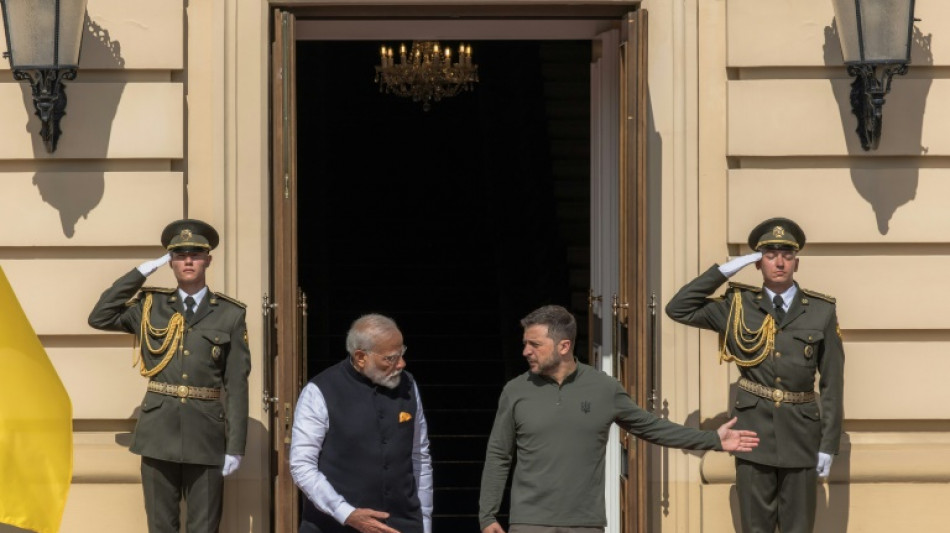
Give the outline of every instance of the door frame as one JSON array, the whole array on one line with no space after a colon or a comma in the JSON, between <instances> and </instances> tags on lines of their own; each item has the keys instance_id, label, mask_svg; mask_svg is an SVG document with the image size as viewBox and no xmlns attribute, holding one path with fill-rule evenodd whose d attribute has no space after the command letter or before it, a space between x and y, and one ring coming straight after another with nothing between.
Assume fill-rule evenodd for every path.
<instances>
[{"instance_id":1,"label":"door frame","mask_svg":"<svg viewBox=\"0 0 950 533\"><path fill-rule=\"evenodd\" d=\"M622 102L622 55L619 50L620 37L626 33L625 20L618 15L638 7L639 1L590 12L567 10L570 14L545 18L503 18L513 15L512 10L497 8L475 9L473 18L431 19L381 19L394 8L357 8L338 7L347 19L321 19L331 13L322 8L292 7L274 10L276 26L282 13L315 17L296 21L293 28L294 40L350 41L355 40L571 40L591 40L601 49L596 61L592 60L591 93L591 166L591 290L600 297L593 312L598 318L601 354L599 368L612 375L618 375L618 358L611 338L613 309L610 295L621 294L629 301L636 298L620 275L632 264L622 251L629 247L621 246L625 237L621 184L628 174L623 162L633 160L642 163L645 151L624 160L625 138L620 131L623 114L632 109ZM282 397L283 409L272 410L273 443L277 461L275 465L277 494L287 494L289 471L282 462L286 456L280 449L292 423L296 397L301 387L299 362L277 355L274 378L282 381L272 388ZM300 307L288 291L297 284L295 243L278 247L277 230L296 236L295 206L292 222L281 218L279 202L273 201L272 224L275 228L275 244L271 260L272 288L282 287L283 300ZM620 504L619 473L628 458L621 457L620 432L613 426L607 451L607 488L608 533L629 533L648 530L639 521L622 528L619 524ZM275 533L296 531L297 506L295 493L292 505L275 495L274 511L294 518L285 520L274 517ZM271 181L274 199L281 194L284 170L293 167L293 199L296 195L295 181L296 147L293 162L282 161L275 142ZM297 354L301 354L299 320L284 320L284 324L291 324L290 330L275 324L276 338ZM640 452L636 464L645 469L636 486L647 487L646 454ZM273 94L272 100L273 125L279 124L282 109L277 102L281 95ZM646 239L636 239L634 257L645 257ZM646 491L637 490L640 513L640 520L647 520L644 505ZM411 15L420 16L439 11L439 6L424 9L414 8ZM630 346L637 346L646 337L631 329ZM637 91L637 111L645 111L646 96ZM623 320L631 320L640 328L640 320L632 313L622 315ZM626 386L638 404L640 387ZM540 7L529 11L535 16L546 14ZM485 14L500 11L497 19ZM636 199L637 206L647 200L643 197ZM289 115L296 120L296 108ZM297 366L281 369L281 364Z\"/></svg>"}]
</instances>

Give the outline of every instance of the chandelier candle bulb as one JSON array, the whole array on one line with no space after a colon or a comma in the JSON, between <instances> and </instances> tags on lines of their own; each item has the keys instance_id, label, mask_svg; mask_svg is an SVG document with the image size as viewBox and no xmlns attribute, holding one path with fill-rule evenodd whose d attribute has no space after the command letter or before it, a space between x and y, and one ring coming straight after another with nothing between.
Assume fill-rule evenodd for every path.
<instances>
[{"instance_id":1,"label":"chandelier candle bulb","mask_svg":"<svg viewBox=\"0 0 950 533\"><path fill-rule=\"evenodd\" d=\"M394 52L392 48L384 46L380 64L376 68L375 82L379 84L380 92L411 98L415 102L421 102L425 111L431 110L431 102L458 95L460 92L473 90L474 84L478 82L477 66L471 62L471 46L460 43L458 51L459 59L452 63L452 51L450 47L441 47L439 43L432 41L415 41L408 50L405 44L400 44L400 53L401 61L397 65L393 59Z\"/></svg>"}]
</instances>

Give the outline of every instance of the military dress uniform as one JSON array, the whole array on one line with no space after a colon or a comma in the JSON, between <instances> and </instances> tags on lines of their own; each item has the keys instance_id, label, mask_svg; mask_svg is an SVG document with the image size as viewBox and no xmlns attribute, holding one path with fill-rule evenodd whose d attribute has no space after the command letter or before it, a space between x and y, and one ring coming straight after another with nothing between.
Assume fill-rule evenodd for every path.
<instances>
[{"instance_id":1,"label":"military dress uniform","mask_svg":"<svg viewBox=\"0 0 950 533\"><path fill-rule=\"evenodd\" d=\"M178 532L178 503L184 495L188 506L188 532L216 531L220 519L223 484L221 469L225 455L244 455L248 409L248 378L250 362L244 304L222 294L207 291L189 319L178 289L143 287L146 277L135 268L121 277L103 293L90 315L89 324L96 329L131 333L137 337L136 355L142 375L148 378L147 390L143 399L130 450L143 457L143 480L150 532Z\"/></svg>"},{"instance_id":2,"label":"military dress uniform","mask_svg":"<svg viewBox=\"0 0 950 533\"><path fill-rule=\"evenodd\" d=\"M816 500L816 469L818 451L834 456L838 450L841 430L844 356L834 298L799 287L783 318L761 288L732 282L720 298L709 297L728 280L715 265L679 290L667 305L667 315L679 323L720 332L721 359L735 362L739 368L740 377L733 413L739 420L734 428L756 431L760 439L759 446L737 458L737 487L744 531L773 533L776 521L782 524L782 533L807 532L813 528ZM820 373L819 396L814 393L815 372ZM751 240L750 247L757 249L757 241Z\"/></svg>"}]
</instances>

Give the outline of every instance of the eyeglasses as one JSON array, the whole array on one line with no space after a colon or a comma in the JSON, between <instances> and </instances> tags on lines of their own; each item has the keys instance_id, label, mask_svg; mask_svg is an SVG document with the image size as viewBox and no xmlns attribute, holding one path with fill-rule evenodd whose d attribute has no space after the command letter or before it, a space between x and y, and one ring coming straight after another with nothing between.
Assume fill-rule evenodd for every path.
<instances>
[{"instance_id":1,"label":"eyeglasses","mask_svg":"<svg viewBox=\"0 0 950 533\"><path fill-rule=\"evenodd\" d=\"M390 365L398 363L399 360L404 358L407 348L404 344L398 353L389 355L376 354L382 358L384 362ZM374 354L376 352L367 351L366 353L370 354Z\"/></svg>"}]
</instances>

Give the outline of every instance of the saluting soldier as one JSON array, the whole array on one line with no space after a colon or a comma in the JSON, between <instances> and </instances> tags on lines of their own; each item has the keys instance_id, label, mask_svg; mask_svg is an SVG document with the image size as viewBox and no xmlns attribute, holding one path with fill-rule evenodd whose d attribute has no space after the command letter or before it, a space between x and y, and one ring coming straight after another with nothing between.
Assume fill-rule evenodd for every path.
<instances>
[{"instance_id":1,"label":"saluting soldier","mask_svg":"<svg viewBox=\"0 0 950 533\"><path fill-rule=\"evenodd\" d=\"M244 304L222 294L210 291L206 284L206 271L212 260L210 253L218 244L218 234L209 224L192 218L171 222L160 236L167 253L160 258L144 263L118 279L100 298L89 317L89 325L99 330L122 331L136 335L135 364L148 383L130 450L142 456L141 469L149 533L179 533L179 504L184 497L187 508L187 532L192 533L217 532L222 512L223 478L238 469L245 449L248 407L248 378L250 362ZM143 287L147 276L168 262L177 280L177 288Z\"/></svg>"},{"instance_id":2,"label":"saluting soldier","mask_svg":"<svg viewBox=\"0 0 950 533\"><path fill-rule=\"evenodd\" d=\"M720 361L735 362L741 374L733 414L739 418L736 428L757 431L761 445L736 459L736 482L743 533L774 533L778 525L783 533L812 532L816 506L816 476L827 477L839 445L841 429L844 355L833 297L799 287L793 278L799 266L798 253L807 241L801 228L788 218L773 218L760 223L749 235L748 246L755 252L712 267L682 288L666 306L668 316L679 323L720 332ZM762 287L730 282L724 296L714 299L709 297L735 273L753 262L763 275ZM820 373L819 396L814 392L815 372Z\"/></svg>"}]
</instances>

